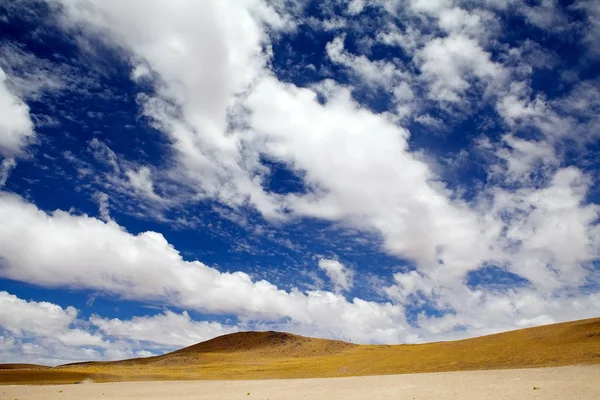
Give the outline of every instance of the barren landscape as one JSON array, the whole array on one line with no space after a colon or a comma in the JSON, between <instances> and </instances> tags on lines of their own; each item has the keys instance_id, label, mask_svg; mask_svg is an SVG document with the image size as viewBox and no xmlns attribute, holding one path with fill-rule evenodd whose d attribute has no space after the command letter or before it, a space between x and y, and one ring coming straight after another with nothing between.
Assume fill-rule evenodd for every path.
<instances>
[{"instance_id":1,"label":"barren landscape","mask_svg":"<svg viewBox=\"0 0 600 400\"><path fill-rule=\"evenodd\" d=\"M408 399L532 398L593 399L600 395L600 318L596 318L514 331L465 340L414 345L357 345L339 341L309 338L280 332L241 332L223 336L160 356L111 362L88 362L52 367L12 364L0 366L0 383L8 386L1 387L2 399L137 398L249 398L293 399L308 397L317 399L388 398L392 395ZM156 381L151 383L127 382L122 381ZM348 377L343 379L321 379L333 377ZM164 382L173 380L194 382ZM107 384L101 382L120 382ZM63 384L84 383L80 385Z\"/></svg>"},{"instance_id":2,"label":"barren landscape","mask_svg":"<svg viewBox=\"0 0 600 400\"><path fill-rule=\"evenodd\" d=\"M600 394L600 366L572 366L568 367L514 370L475 371L320 379L244 380L230 381L141 382L40 386L13 386L0 388L1 398L25 400L82 399L145 399L149 400L168 399L263 399L279 400L311 399L315 400L356 399L441 400L452 399L471 400L490 399L535 399L588 400L597 399Z\"/></svg>"}]
</instances>

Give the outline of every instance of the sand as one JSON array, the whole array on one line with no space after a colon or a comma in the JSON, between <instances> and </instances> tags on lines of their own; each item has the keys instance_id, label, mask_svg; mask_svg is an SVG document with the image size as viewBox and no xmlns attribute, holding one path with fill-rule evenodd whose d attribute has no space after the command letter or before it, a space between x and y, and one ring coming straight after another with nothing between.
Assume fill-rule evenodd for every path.
<instances>
[{"instance_id":1,"label":"sand","mask_svg":"<svg viewBox=\"0 0 600 400\"><path fill-rule=\"evenodd\" d=\"M496 399L534 399L589 400L600 399L600 366L568 366L568 367L435 373L317 379L303 379L232 381L186 381L152 382L88 383L73 385L15 386L0 386L0 399L20 400L33 399L141 399L145 400L166 399L230 399L313 400L358 399L434 400L457 399L465 400Z\"/></svg>"}]
</instances>

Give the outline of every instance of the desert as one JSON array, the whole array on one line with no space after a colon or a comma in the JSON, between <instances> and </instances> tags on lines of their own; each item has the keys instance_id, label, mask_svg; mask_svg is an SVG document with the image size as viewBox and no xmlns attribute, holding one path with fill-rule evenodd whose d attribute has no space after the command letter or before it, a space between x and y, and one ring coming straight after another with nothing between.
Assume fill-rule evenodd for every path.
<instances>
[{"instance_id":1,"label":"desert","mask_svg":"<svg viewBox=\"0 0 600 400\"><path fill-rule=\"evenodd\" d=\"M135 399L192 399L196 400L223 399L272 399L291 400L302 399L325 400L343 399L347 400L360 399L438 400L455 399L467 400L490 399L531 399L590 400L597 399L600 392L600 366L571 366L551 368L454 372L334 378L221 381L133 382L40 386L12 386L0 388L3 399L35 400L116 399L122 400Z\"/></svg>"},{"instance_id":2,"label":"desert","mask_svg":"<svg viewBox=\"0 0 600 400\"><path fill-rule=\"evenodd\" d=\"M0 368L0 381L3 398L33 399L106 398L124 399L143 398L153 399L172 398L216 399L224 398L296 399L303 398L328 399L335 398L346 399L361 398L382 399L390 397L412 399L498 399L502 398L593 399L600 395L600 318L523 329L464 340L410 345L357 345L340 341L310 338L281 332L242 332L226 335L160 356L109 362L86 362L52 367L6 364Z\"/></svg>"}]
</instances>

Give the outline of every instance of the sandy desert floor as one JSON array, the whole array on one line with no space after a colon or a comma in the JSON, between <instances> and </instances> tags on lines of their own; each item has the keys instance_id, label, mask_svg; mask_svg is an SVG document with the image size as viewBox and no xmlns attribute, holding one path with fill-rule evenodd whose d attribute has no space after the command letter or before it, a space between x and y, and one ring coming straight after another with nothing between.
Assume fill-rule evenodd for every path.
<instances>
[{"instance_id":1,"label":"sandy desert floor","mask_svg":"<svg viewBox=\"0 0 600 400\"><path fill-rule=\"evenodd\" d=\"M283 400L304 399L314 400L355 399L441 400L450 399L472 400L487 399L534 399L589 400L600 399L600 366L571 366L552 368L432 373L339 378L236 381L188 381L154 382L91 383L74 385L26 386L0 386L0 399L20 400L33 399L142 399L146 400L163 399L242 399L246 400L257 399Z\"/></svg>"}]
</instances>

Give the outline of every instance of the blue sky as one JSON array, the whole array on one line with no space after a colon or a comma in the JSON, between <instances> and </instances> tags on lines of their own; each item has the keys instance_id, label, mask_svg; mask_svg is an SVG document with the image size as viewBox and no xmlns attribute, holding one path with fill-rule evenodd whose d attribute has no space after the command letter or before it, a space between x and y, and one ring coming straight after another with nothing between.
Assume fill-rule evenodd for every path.
<instances>
[{"instance_id":1,"label":"blue sky","mask_svg":"<svg viewBox=\"0 0 600 400\"><path fill-rule=\"evenodd\" d=\"M412 343L459 338L600 315L600 192L598 188L600 120L600 7L593 1L328 0L158 1L29 0L0 2L0 362L36 362L50 364L93 359L113 359L158 354L237 330L270 329L363 343Z\"/></svg>"}]
</instances>

